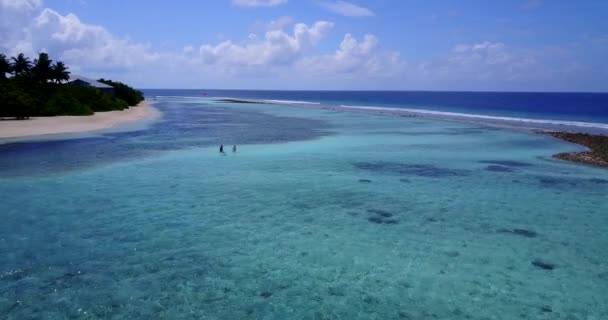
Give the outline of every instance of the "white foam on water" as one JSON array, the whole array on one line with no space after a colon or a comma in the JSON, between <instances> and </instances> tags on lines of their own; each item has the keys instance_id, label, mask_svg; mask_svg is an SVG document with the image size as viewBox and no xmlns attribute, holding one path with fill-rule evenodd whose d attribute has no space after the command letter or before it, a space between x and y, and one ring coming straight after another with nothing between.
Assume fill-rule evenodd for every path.
<instances>
[{"instance_id":1,"label":"white foam on water","mask_svg":"<svg viewBox=\"0 0 608 320\"><path fill-rule=\"evenodd\" d=\"M421 109L397 108L383 107L365 106L341 105L342 108L384 112L390 112L396 114L413 114L428 115L440 117L479 120L486 120L504 122L517 122L527 124L549 125L600 129L608 130L608 124L604 123L562 120L525 118L515 117L497 116L478 114L473 114L450 112Z\"/></svg>"},{"instance_id":2,"label":"white foam on water","mask_svg":"<svg viewBox=\"0 0 608 320\"><path fill-rule=\"evenodd\" d=\"M172 96L160 95L152 96L152 97L157 98L163 98L180 99L196 99L205 98L205 96Z\"/></svg>"},{"instance_id":3,"label":"white foam on water","mask_svg":"<svg viewBox=\"0 0 608 320\"><path fill-rule=\"evenodd\" d=\"M262 100L262 101L270 103L290 104L296 104L300 105L304 104L305 105L319 105L322 103L305 101L287 100Z\"/></svg>"},{"instance_id":4,"label":"white foam on water","mask_svg":"<svg viewBox=\"0 0 608 320\"><path fill-rule=\"evenodd\" d=\"M545 129L549 127L554 129L565 128L577 128L593 130L608 131L608 123L589 122L569 120L543 119L489 115L431 110L427 109L420 109L353 105L339 105L323 104L318 102L291 100L265 99L255 99L239 98L221 97L216 99L228 99L237 102L254 103L280 104L307 107L326 107L336 109L342 109L346 111L363 111L389 113L395 115L414 115L434 117L440 119L444 119L468 121L472 121L489 124L503 124L534 129Z\"/></svg>"}]
</instances>

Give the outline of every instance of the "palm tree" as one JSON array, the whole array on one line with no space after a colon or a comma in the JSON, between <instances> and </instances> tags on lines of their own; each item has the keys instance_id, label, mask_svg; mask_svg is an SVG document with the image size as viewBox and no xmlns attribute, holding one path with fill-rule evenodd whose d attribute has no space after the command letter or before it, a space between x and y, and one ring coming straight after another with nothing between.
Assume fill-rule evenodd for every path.
<instances>
[{"instance_id":1,"label":"palm tree","mask_svg":"<svg viewBox=\"0 0 608 320\"><path fill-rule=\"evenodd\" d=\"M11 68L15 75L18 75L23 73L27 73L31 70L32 64L30 60L22 53L20 53L16 58L12 56L12 64Z\"/></svg>"},{"instance_id":2,"label":"palm tree","mask_svg":"<svg viewBox=\"0 0 608 320\"><path fill-rule=\"evenodd\" d=\"M11 66L8 59L7 58L4 54L0 54L0 79L6 79L6 73L10 73L11 71Z\"/></svg>"},{"instance_id":3,"label":"palm tree","mask_svg":"<svg viewBox=\"0 0 608 320\"><path fill-rule=\"evenodd\" d=\"M70 78L70 73L64 63L60 61L55 62L51 67L51 80L52 80L56 83L60 83L63 81L68 81Z\"/></svg>"},{"instance_id":4,"label":"palm tree","mask_svg":"<svg viewBox=\"0 0 608 320\"><path fill-rule=\"evenodd\" d=\"M52 75L52 70L51 68L52 60L50 60L47 53L41 52L43 53L39 53L38 59L35 60L33 68L31 69L32 73L37 81L41 83L47 83L51 79Z\"/></svg>"}]
</instances>

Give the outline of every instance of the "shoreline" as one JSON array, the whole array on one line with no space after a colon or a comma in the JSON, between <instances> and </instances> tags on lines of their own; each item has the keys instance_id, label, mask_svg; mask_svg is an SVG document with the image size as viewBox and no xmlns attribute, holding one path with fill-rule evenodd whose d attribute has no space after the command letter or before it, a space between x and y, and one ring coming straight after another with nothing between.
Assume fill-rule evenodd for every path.
<instances>
[{"instance_id":1,"label":"shoreline","mask_svg":"<svg viewBox=\"0 0 608 320\"><path fill-rule=\"evenodd\" d=\"M126 124L139 121L154 119L160 117L160 111L153 107L150 101L144 100L137 105L125 110L116 111L98 112L89 116L63 116L41 117L34 117L27 120L0 120L0 139L18 139L23 138L47 136L95 131L113 128Z\"/></svg>"}]
</instances>

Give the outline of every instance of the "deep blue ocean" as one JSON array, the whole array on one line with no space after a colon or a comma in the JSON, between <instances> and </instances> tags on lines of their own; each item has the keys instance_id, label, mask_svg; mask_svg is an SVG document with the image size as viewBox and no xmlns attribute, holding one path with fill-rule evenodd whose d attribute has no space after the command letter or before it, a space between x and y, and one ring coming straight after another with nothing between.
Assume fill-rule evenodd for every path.
<instances>
[{"instance_id":1,"label":"deep blue ocean","mask_svg":"<svg viewBox=\"0 0 608 320\"><path fill-rule=\"evenodd\" d=\"M174 90L148 89L142 91L148 96L185 96L200 97L206 95L210 97L226 97L248 99L257 99L298 101L319 103L329 105L347 105L421 109L448 112L454 112L470 114L527 118L608 123L608 93L552 93L530 92L451 92L429 91L279 91L257 90Z\"/></svg>"}]
</instances>

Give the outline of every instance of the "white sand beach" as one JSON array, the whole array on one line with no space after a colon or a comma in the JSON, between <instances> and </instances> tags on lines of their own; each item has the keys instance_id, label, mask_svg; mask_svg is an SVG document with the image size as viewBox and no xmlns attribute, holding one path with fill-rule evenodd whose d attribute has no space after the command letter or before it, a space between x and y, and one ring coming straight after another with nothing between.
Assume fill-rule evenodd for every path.
<instances>
[{"instance_id":1,"label":"white sand beach","mask_svg":"<svg viewBox=\"0 0 608 320\"><path fill-rule=\"evenodd\" d=\"M149 101L143 101L138 105L122 111L99 112L89 116L65 116L43 117L34 117L27 120L0 120L0 139L15 138L79 132L93 131L112 128L120 125L137 121L153 119L160 116L160 112L150 105Z\"/></svg>"}]
</instances>

